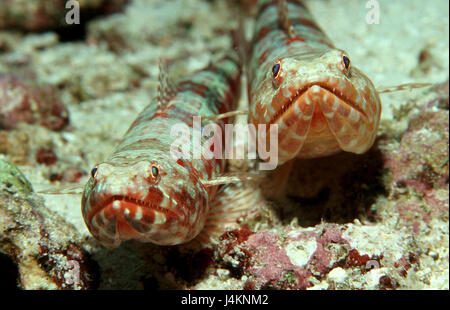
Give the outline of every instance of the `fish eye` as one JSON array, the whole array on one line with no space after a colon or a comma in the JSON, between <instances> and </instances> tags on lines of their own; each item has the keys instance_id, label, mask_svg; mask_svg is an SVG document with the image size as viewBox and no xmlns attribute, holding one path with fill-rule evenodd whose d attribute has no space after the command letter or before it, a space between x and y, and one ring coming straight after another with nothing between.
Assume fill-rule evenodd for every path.
<instances>
[{"instance_id":1,"label":"fish eye","mask_svg":"<svg viewBox=\"0 0 450 310\"><path fill-rule=\"evenodd\" d=\"M91 177L94 178L97 176L98 169L98 165L96 165L91 171Z\"/></svg>"},{"instance_id":2,"label":"fish eye","mask_svg":"<svg viewBox=\"0 0 450 310\"><path fill-rule=\"evenodd\" d=\"M279 74L280 70L280 63L276 63L272 68L272 70L273 78L277 78Z\"/></svg>"},{"instance_id":3,"label":"fish eye","mask_svg":"<svg viewBox=\"0 0 450 310\"><path fill-rule=\"evenodd\" d=\"M152 165L151 170L152 177L156 179L158 177L159 173L159 169L156 165Z\"/></svg>"},{"instance_id":4,"label":"fish eye","mask_svg":"<svg viewBox=\"0 0 450 310\"><path fill-rule=\"evenodd\" d=\"M350 59L346 56L345 55L342 57L343 63L344 61L345 69L347 69L348 71L350 64Z\"/></svg>"}]
</instances>

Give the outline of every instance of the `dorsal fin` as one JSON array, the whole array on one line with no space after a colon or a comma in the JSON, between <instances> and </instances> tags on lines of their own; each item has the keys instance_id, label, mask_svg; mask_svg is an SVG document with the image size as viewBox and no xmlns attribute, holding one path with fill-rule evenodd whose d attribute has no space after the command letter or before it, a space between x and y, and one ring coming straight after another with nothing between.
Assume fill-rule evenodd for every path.
<instances>
[{"instance_id":1,"label":"dorsal fin","mask_svg":"<svg viewBox=\"0 0 450 310\"><path fill-rule=\"evenodd\" d=\"M176 88L172 81L169 79L168 68L168 61L165 59L160 59L159 62L159 76L158 95L158 99L160 106L166 106L169 101L176 93Z\"/></svg>"},{"instance_id":2,"label":"dorsal fin","mask_svg":"<svg viewBox=\"0 0 450 310\"><path fill-rule=\"evenodd\" d=\"M294 28L289 18L288 6L286 2L286 0L278 0L278 6L277 4L278 12L278 21L280 25L285 31L289 38L293 38L295 37Z\"/></svg>"},{"instance_id":3,"label":"dorsal fin","mask_svg":"<svg viewBox=\"0 0 450 310\"><path fill-rule=\"evenodd\" d=\"M432 84L430 83L408 83L399 85L394 86L382 87L377 88L377 91L379 94L384 93L394 92L398 91L411 90L411 89L427 87L432 86Z\"/></svg>"}]
</instances>

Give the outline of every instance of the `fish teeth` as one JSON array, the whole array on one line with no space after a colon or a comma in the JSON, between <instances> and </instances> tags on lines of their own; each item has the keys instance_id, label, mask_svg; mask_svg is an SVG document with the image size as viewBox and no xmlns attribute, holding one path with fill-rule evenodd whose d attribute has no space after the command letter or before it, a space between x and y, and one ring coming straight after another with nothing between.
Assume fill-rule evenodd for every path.
<instances>
[{"instance_id":1,"label":"fish teeth","mask_svg":"<svg viewBox=\"0 0 450 310\"><path fill-rule=\"evenodd\" d=\"M136 221L140 221L142 218L142 211L141 207L137 207L136 210L135 215L135 219Z\"/></svg>"}]
</instances>

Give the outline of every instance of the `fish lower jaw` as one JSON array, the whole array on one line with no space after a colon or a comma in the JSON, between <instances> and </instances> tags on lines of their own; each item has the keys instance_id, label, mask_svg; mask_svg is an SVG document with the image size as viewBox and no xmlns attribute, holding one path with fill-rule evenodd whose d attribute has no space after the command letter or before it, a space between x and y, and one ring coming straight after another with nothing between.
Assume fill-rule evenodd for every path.
<instances>
[{"instance_id":1,"label":"fish lower jaw","mask_svg":"<svg viewBox=\"0 0 450 310\"><path fill-rule=\"evenodd\" d=\"M349 106L354 109L364 117L367 118L367 114L351 99L346 97L344 92L340 91L338 89L328 85L324 85L320 83L312 83L301 89L297 90L295 94L288 98L281 106L271 118L269 124L279 124L281 119L285 117L289 113L296 113L292 110L296 104L314 105L319 104L321 100L325 101L329 98L335 98L335 102L344 102Z\"/></svg>"},{"instance_id":2,"label":"fish lower jaw","mask_svg":"<svg viewBox=\"0 0 450 310\"><path fill-rule=\"evenodd\" d=\"M103 244L108 247L118 247L123 240L135 239L158 244L170 244L175 241L170 240L170 233L177 234L173 230L179 220L183 218L176 212L139 199L128 196L114 195L102 201L101 206L96 208L96 212L86 221L91 232L94 237Z\"/></svg>"}]
</instances>

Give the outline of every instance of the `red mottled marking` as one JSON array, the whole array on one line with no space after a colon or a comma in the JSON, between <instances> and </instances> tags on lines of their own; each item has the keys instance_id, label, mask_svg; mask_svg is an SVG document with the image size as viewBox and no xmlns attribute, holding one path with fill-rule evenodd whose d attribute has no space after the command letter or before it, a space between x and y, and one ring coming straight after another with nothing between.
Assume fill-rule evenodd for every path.
<instances>
[{"instance_id":1,"label":"red mottled marking","mask_svg":"<svg viewBox=\"0 0 450 310\"><path fill-rule=\"evenodd\" d=\"M190 81L184 81L178 85L183 90L188 90L192 91L197 94L203 97L206 97L206 95L210 90L208 87L202 84L197 83Z\"/></svg>"},{"instance_id":2,"label":"red mottled marking","mask_svg":"<svg viewBox=\"0 0 450 310\"><path fill-rule=\"evenodd\" d=\"M352 249L349 253L347 257L347 263L350 267L359 266L365 266L370 259L370 257L366 254L365 254L361 256L357 250L356 249Z\"/></svg>"},{"instance_id":3,"label":"red mottled marking","mask_svg":"<svg viewBox=\"0 0 450 310\"><path fill-rule=\"evenodd\" d=\"M248 230L244 225L241 229L237 229L230 231L225 232L220 238L221 242L223 240L232 240L231 243L226 243L225 253L227 253L234 249L237 244L240 244L244 242L248 239L250 235L254 234L256 232Z\"/></svg>"},{"instance_id":4,"label":"red mottled marking","mask_svg":"<svg viewBox=\"0 0 450 310\"><path fill-rule=\"evenodd\" d=\"M119 218L117 221L117 231L123 239L130 239L135 237L136 236L136 232L134 228L127 222L123 219Z\"/></svg>"},{"instance_id":5,"label":"red mottled marking","mask_svg":"<svg viewBox=\"0 0 450 310\"><path fill-rule=\"evenodd\" d=\"M189 210L190 211L186 213L191 215L193 210L194 212L196 198L191 198L190 194L184 189L181 189L175 193L174 194L174 198L178 205L182 205L185 208Z\"/></svg>"},{"instance_id":6,"label":"red mottled marking","mask_svg":"<svg viewBox=\"0 0 450 310\"><path fill-rule=\"evenodd\" d=\"M294 42L298 41L302 42L306 41L302 38L303 37L298 36L291 38L289 37L283 38L287 45L289 45L293 43Z\"/></svg>"},{"instance_id":7,"label":"red mottled marking","mask_svg":"<svg viewBox=\"0 0 450 310\"><path fill-rule=\"evenodd\" d=\"M268 54L270 53L270 50L265 50L261 55L259 59L259 63L261 64L265 62L267 59Z\"/></svg>"},{"instance_id":8,"label":"red mottled marking","mask_svg":"<svg viewBox=\"0 0 450 310\"><path fill-rule=\"evenodd\" d=\"M175 109L175 106L171 105L167 105L169 106L165 106L162 110L160 109L157 110L152 116L148 118L148 122L149 121L158 117L164 118L168 118L171 110ZM132 126L133 127L132 125L130 128L130 130Z\"/></svg>"},{"instance_id":9,"label":"red mottled marking","mask_svg":"<svg viewBox=\"0 0 450 310\"><path fill-rule=\"evenodd\" d=\"M183 167L185 167L189 172L189 176L191 183L192 181L194 185L198 185L197 184L200 178L200 174L198 172L193 166L192 162L184 161L183 162Z\"/></svg>"},{"instance_id":10,"label":"red mottled marking","mask_svg":"<svg viewBox=\"0 0 450 310\"><path fill-rule=\"evenodd\" d=\"M322 31L318 25L312 21L308 20L309 19L299 18L290 18L290 20L294 26L296 24L305 26L319 31L322 32Z\"/></svg>"},{"instance_id":11,"label":"red mottled marking","mask_svg":"<svg viewBox=\"0 0 450 310\"><path fill-rule=\"evenodd\" d=\"M333 265L331 269L338 267L346 268L363 267L362 270L363 273L370 271L370 269L366 269L367 263L370 261L376 261L379 265L381 268L381 260L382 260L384 256L383 254L379 255L374 255L370 256L366 254L362 255L361 256L357 249L352 249L348 254L343 262L339 262Z\"/></svg>"},{"instance_id":12,"label":"red mottled marking","mask_svg":"<svg viewBox=\"0 0 450 310\"><path fill-rule=\"evenodd\" d=\"M207 160L205 163L205 169L207 173L208 177L209 180L212 176L213 168L213 161L211 160Z\"/></svg>"},{"instance_id":13,"label":"red mottled marking","mask_svg":"<svg viewBox=\"0 0 450 310\"><path fill-rule=\"evenodd\" d=\"M183 167L187 168L187 164L186 161L180 158L176 161L177 164Z\"/></svg>"},{"instance_id":14,"label":"red mottled marking","mask_svg":"<svg viewBox=\"0 0 450 310\"><path fill-rule=\"evenodd\" d=\"M159 206L163 200L163 194L160 189L150 186L147 191L147 194L143 200L145 202L149 204ZM149 182L150 184L155 182Z\"/></svg>"},{"instance_id":15,"label":"red mottled marking","mask_svg":"<svg viewBox=\"0 0 450 310\"><path fill-rule=\"evenodd\" d=\"M225 99L223 102L218 102L217 104L218 110L218 114L222 114L227 112L230 111L230 108L235 99L234 92L230 91L224 91ZM227 118L223 120L227 123L229 118Z\"/></svg>"},{"instance_id":16,"label":"red mottled marking","mask_svg":"<svg viewBox=\"0 0 450 310\"><path fill-rule=\"evenodd\" d=\"M147 209L157 211L161 213L166 214L166 216L178 217L178 215L173 211L163 208L159 206L163 199L163 195L161 191L156 188L150 187L146 196L144 199L137 198L134 197L134 193L130 191L125 195L116 195L108 196L106 195L97 200L91 201L91 205L95 207L89 211L88 217L89 223L94 216L95 216L105 208L105 217L109 220L118 215L122 215L122 208L116 210L112 207L113 201L120 201L121 206L125 206L130 209L130 217L132 213L134 217L134 215L136 204L143 208L143 210Z\"/></svg>"},{"instance_id":17,"label":"red mottled marking","mask_svg":"<svg viewBox=\"0 0 450 310\"><path fill-rule=\"evenodd\" d=\"M259 41L263 39L266 35L272 31L272 29L268 27L262 27L259 32L256 38L256 41Z\"/></svg>"}]
</instances>

